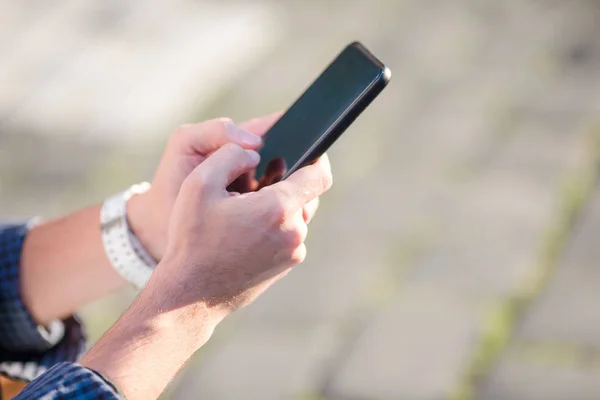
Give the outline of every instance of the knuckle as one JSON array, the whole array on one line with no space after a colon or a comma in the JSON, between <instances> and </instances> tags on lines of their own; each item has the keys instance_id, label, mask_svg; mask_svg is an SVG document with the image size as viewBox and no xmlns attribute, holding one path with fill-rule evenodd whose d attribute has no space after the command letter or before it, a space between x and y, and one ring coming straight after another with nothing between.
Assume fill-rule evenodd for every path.
<instances>
[{"instance_id":1,"label":"knuckle","mask_svg":"<svg viewBox=\"0 0 600 400\"><path fill-rule=\"evenodd\" d=\"M203 171L197 171L195 175L189 177L184 181L182 185L181 190L194 196L201 196L205 193L210 190L210 182L207 176L207 173Z\"/></svg>"},{"instance_id":2,"label":"knuckle","mask_svg":"<svg viewBox=\"0 0 600 400\"><path fill-rule=\"evenodd\" d=\"M287 245L293 248L296 248L302 245L304 241L305 237L304 232L300 229L293 229L287 233L286 238Z\"/></svg>"},{"instance_id":3,"label":"knuckle","mask_svg":"<svg viewBox=\"0 0 600 400\"><path fill-rule=\"evenodd\" d=\"M300 245L302 246L299 246L293 251L291 255L290 260L292 264L297 265L302 263L305 261L307 253L306 251L306 247L304 245Z\"/></svg>"},{"instance_id":4,"label":"knuckle","mask_svg":"<svg viewBox=\"0 0 600 400\"><path fill-rule=\"evenodd\" d=\"M228 142L223 147L224 151L235 156L241 156L245 154L245 152L243 148L237 144L236 143Z\"/></svg>"},{"instance_id":5,"label":"knuckle","mask_svg":"<svg viewBox=\"0 0 600 400\"><path fill-rule=\"evenodd\" d=\"M304 262L306 257L305 254L300 253L298 252L294 252L292 255L291 259L291 263L295 265L296 265L300 264Z\"/></svg>"},{"instance_id":6,"label":"knuckle","mask_svg":"<svg viewBox=\"0 0 600 400\"><path fill-rule=\"evenodd\" d=\"M223 136L229 140L231 140L232 134L231 130L229 129L228 128L228 124L233 124L233 121L229 118L219 118L214 121L216 128L217 131Z\"/></svg>"},{"instance_id":7,"label":"knuckle","mask_svg":"<svg viewBox=\"0 0 600 400\"><path fill-rule=\"evenodd\" d=\"M216 120L224 126L227 124L233 124L233 120L231 118L227 117L221 117Z\"/></svg>"},{"instance_id":8,"label":"knuckle","mask_svg":"<svg viewBox=\"0 0 600 400\"><path fill-rule=\"evenodd\" d=\"M219 134L223 136L228 139L231 139L231 135L232 133L230 129L228 129L228 125L233 124L233 122L231 118L219 118L212 121L214 125L214 129L219 132Z\"/></svg>"},{"instance_id":9,"label":"knuckle","mask_svg":"<svg viewBox=\"0 0 600 400\"><path fill-rule=\"evenodd\" d=\"M283 203L276 201L273 205L271 209L271 215L277 225L280 225L284 223L287 217L286 209Z\"/></svg>"},{"instance_id":10,"label":"knuckle","mask_svg":"<svg viewBox=\"0 0 600 400\"><path fill-rule=\"evenodd\" d=\"M324 173L321 178L321 188L323 192L327 191L332 187L333 183L333 177L331 173Z\"/></svg>"},{"instance_id":11,"label":"knuckle","mask_svg":"<svg viewBox=\"0 0 600 400\"><path fill-rule=\"evenodd\" d=\"M288 207L286 202L286 198L278 192L274 192L275 194L271 203L270 208L270 214L274 219L276 224L283 224L287 218L288 211Z\"/></svg>"},{"instance_id":12,"label":"knuckle","mask_svg":"<svg viewBox=\"0 0 600 400\"><path fill-rule=\"evenodd\" d=\"M185 179L181 186L181 191L188 194L194 195L198 195L202 190L202 181L199 179L188 177L189 178Z\"/></svg>"}]
</instances>

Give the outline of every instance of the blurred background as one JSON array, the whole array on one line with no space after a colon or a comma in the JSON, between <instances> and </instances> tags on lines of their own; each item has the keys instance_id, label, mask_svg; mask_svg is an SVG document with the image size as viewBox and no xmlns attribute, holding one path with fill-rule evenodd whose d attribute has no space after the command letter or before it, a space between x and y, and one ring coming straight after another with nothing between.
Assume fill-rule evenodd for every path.
<instances>
[{"instance_id":1,"label":"blurred background","mask_svg":"<svg viewBox=\"0 0 600 400\"><path fill-rule=\"evenodd\" d=\"M50 218L93 203L138 181L150 179L169 133L181 123L226 116L238 121L286 108L346 44L358 38L390 67L394 74L390 85L330 152L336 182L310 227L308 260L252 305L226 321L170 387L164 399L436 400L553 399L600 399L600 187L597 183L600 147L600 3L594 0L300 0L294 1L0 0L0 218L18 219L38 215ZM82 310L93 341L109 327L136 294L127 289Z\"/></svg>"}]
</instances>

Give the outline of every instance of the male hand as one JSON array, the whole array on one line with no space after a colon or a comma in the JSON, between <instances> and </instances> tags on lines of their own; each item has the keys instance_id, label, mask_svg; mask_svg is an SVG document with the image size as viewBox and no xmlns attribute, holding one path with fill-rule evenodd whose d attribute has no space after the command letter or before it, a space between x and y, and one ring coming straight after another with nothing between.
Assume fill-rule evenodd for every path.
<instances>
[{"instance_id":1,"label":"male hand","mask_svg":"<svg viewBox=\"0 0 600 400\"><path fill-rule=\"evenodd\" d=\"M172 209L183 182L189 174L209 156L227 143L233 143L245 149L257 150L262 144L261 138L279 117L281 113L277 113L240 124L238 128L230 119L225 118L215 119L196 124L185 125L176 130L170 137L154 177L151 188L146 194L133 196L128 203L128 218L133 230L151 255L158 261L163 257L166 248L168 223Z\"/></svg>"},{"instance_id":2,"label":"male hand","mask_svg":"<svg viewBox=\"0 0 600 400\"><path fill-rule=\"evenodd\" d=\"M226 188L239 176L254 169L259 161L259 154L234 144L227 144L218 150L190 173L183 183L172 212L166 253L148 285L148 291L163 293L151 295L153 298L166 299L167 304L156 305L161 309L206 308L215 324L234 310L249 303L293 266L302 262L306 255L305 239L307 234L306 207L331 187L332 177L328 158L324 155L316 164L301 168L284 181L278 182L254 192L232 195Z\"/></svg>"},{"instance_id":3,"label":"male hand","mask_svg":"<svg viewBox=\"0 0 600 400\"><path fill-rule=\"evenodd\" d=\"M168 232L168 243L165 254L146 286L131 307L80 362L111 380L131 400L156 399L190 356L208 340L217 324L230 313L252 301L293 266L303 261L306 254L304 243L307 232L304 208L331 187L332 179L328 160L325 156L315 164L300 169L285 180L252 192L237 195L226 190L236 178L254 169L259 161L258 152L230 143L221 147L192 170L180 186L171 213Z\"/></svg>"}]
</instances>

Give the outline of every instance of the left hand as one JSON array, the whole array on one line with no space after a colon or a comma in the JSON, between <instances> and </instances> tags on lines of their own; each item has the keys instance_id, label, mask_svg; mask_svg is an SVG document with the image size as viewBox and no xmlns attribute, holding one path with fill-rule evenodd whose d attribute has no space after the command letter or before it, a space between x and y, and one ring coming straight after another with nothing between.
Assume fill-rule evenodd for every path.
<instances>
[{"instance_id":1,"label":"left hand","mask_svg":"<svg viewBox=\"0 0 600 400\"><path fill-rule=\"evenodd\" d=\"M172 209L181 186L187 176L211 154L229 142L237 144L245 149L258 150L262 144L262 137L281 115L278 113L254 119L236 126L230 119L224 118L210 120L196 124L183 125L174 132L169 139L154 177L151 190L143 194L134 196L129 200L127 208L128 220L134 232L155 260L160 261L164 254L167 241L167 228ZM308 215L314 214L314 206Z\"/></svg>"}]
</instances>

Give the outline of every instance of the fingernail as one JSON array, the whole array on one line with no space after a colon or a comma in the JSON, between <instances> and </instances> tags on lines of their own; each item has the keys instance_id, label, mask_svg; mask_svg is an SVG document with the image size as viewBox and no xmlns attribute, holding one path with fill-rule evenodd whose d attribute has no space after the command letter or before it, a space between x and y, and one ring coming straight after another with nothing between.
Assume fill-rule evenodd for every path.
<instances>
[{"instance_id":1,"label":"fingernail","mask_svg":"<svg viewBox=\"0 0 600 400\"><path fill-rule=\"evenodd\" d=\"M254 146L258 146L262 144L262 139L258 136L246 131L240 129L240 131L243 135L242 134L242 139L246 144Z\"/></svg>"},{"instance_id":2,"label":"fingernail","mask_svg":"<svg viewBox=\"0 0 600 400\"><path fill-rule=\"evenodd\" d=\"M258 146L262 143L262 139L260 137L242 129L238 126L229 121L228 120L225 124L229 132L232 133L235 138L238 139L245 144L254 146Z\"/></svg>"},{"instance_id":3,"label":"fingernail","mask_svg":"<svg viewBox=\"0 0 600 400\"><path fill-rule=\"evenodd\" d=\"M260 156L257 151L251 150L245 150L251 159L252 162L254 163L258 163L260 160Z\"/></svg>"}]
</instances>

